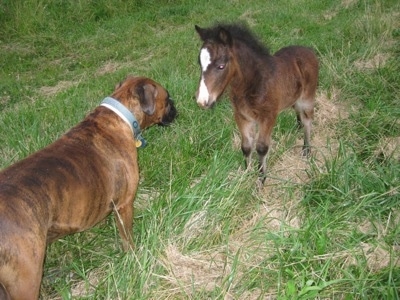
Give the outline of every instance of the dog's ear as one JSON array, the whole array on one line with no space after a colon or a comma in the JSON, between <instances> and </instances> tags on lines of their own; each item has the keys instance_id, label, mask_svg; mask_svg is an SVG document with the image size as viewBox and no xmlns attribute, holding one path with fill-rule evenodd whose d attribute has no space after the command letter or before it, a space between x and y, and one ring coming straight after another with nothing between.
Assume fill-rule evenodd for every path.
<instances>
[{"instance_id":1,"label":"dog's ear","mask_svg":"<svg viewBox=\"0 0 400 300\"><path fill-rule=\"evenodd\" d=\"M152 115L155 111L155 107L156 99L158 92L157 88L154 85L150 84L145 84L143 85L139 85L136 90L137 93L139 97L139 101L142 109L144 113L148 115Z\"/></svg>"},{"instance_id":2,"label":"dog's ear","mask_svg":"<svg viewBox=\"0 0 400 300\"><path fill-rule=\"evenodd\" d=\"M122 82L120 82L116 84L114 88L114 92L115 91L122 86Z\"/></svg>"}]
</instances>

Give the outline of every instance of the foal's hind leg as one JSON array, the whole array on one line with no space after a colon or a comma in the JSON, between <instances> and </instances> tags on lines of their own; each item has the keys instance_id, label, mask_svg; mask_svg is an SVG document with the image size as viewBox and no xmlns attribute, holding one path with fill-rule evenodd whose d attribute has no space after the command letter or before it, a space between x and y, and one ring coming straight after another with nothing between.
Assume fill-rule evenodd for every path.
<instances>
[{"instance_id":1,"label":"foal's hind leg","mask_svg":"<svg viewBox=\"0 0 400 300\"><path fill-rule=\"evenodd\" d=\"M304 143L302 151L302 155L305 156L309 156L311 151L310 147L311 133L312 122L314 113L314 107L313 100L299 100L295 103L294 108L296 112L297 118L298 123L302 123L301 124L304 129Z\"/></svg>"}]
</instances>

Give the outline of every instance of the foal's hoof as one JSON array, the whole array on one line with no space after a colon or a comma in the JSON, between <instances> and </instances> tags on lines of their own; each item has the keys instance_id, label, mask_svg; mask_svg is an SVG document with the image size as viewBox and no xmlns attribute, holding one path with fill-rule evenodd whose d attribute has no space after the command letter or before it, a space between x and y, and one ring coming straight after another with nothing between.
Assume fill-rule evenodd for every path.
<instances>
[{"instance_id":1,"label":"foal's hoof","mask_svg":"<svg viewBox=\"0 0 400 300\"><path fill-rule=\"evenodd\" d=\"M309 158L311 154L311 151L309 147L303 147L302 152L302 156L306 158Z\"/></svg>"},{"instance_id":2,"label":"foal's hoof","mask_svg":"<svg viewBox=\"0 0 400 300\"><path fill-rule=\"evenodd\" d=\"M266 175L264 174L260 174L258 179L257 182L259 185L263 186L266 180Z\"/></svg>"},{"instance_id":3,"label":"foal's hoof","mask_svg":"<svg viewBox=\"0 0 400 300\"><path fill-rule=\"evenodd\" d=\"M265 177L264 179L260 178L256 181L256 190L258 191L262 191L264 187Z\"/></svg>"}]
</instances>

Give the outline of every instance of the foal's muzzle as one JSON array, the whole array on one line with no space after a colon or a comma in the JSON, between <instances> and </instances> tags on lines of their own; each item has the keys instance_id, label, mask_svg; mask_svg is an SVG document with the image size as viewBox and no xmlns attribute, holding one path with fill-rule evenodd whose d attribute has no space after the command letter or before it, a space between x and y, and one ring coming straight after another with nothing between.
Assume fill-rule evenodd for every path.
<instances>
[{"instance_id":1,"label":"foal's muzzle","mask_svg":"<svg viewBox=\"0 0 400 300\"><path fill-rule=\"evenodd\" d=\"M200 107L204 109L208 109L213 107L215 103L215 101L211 101L213 102L201 103L197 102L199 106Z\"/></svg>"},{"instance_id":2,"label":"foal's muzzle","mask_svg":"<svg viewBox=\"0 0 400 300\"><path fill-rule=\"evenodd\" d=\"M211 95L207 95L206 97L202 96L204 97L199 96L199 94L197 91L196 96L196 101L199 107L206 109L210 108L215 104L216 100L211 97Z\"/></svg>"}]
</instances>

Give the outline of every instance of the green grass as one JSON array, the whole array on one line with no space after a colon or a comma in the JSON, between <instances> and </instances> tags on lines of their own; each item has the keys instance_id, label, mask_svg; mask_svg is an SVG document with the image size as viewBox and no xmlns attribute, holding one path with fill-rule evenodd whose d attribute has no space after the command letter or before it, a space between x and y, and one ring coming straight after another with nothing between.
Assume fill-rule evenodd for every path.
<instances>
[{"instance_id":1,"label":"green grass","mask_svg":"<svg viewBox=\"0 0 400 300\"><path fill-rule=\"evenodd\" d=\"M400 67L399 63L400 7L398 1L232 1L89 1L8 0L0 2L0 167L5 167L50 143L79 121L105 97L111 93L115 84L129 74L148 76L163 84L175 100L180 117L169 128L151 127L144 134L150 145L138 151L141 181L135 204L134 236L136 247L133 253L123 254L114 220L111 216L91 230L64 238L50 245L47 253L41 295L44 299L270 299L400 299ZM197 107L194 97L200 73L197 56L200 44L193 25L208 26L217 21L246 21L273 52L288 44L299 44L315 47L321 66L313 140L314 156L308 162L301 159L298 151L302 134L296 130L294 113L285 112L280 116L273 135L274 145L269 160L269 176L264 188L257 188L255 172L246 172L230 103L225 96L213 110L204 111Z\"/></svg>"}]
</instances>

